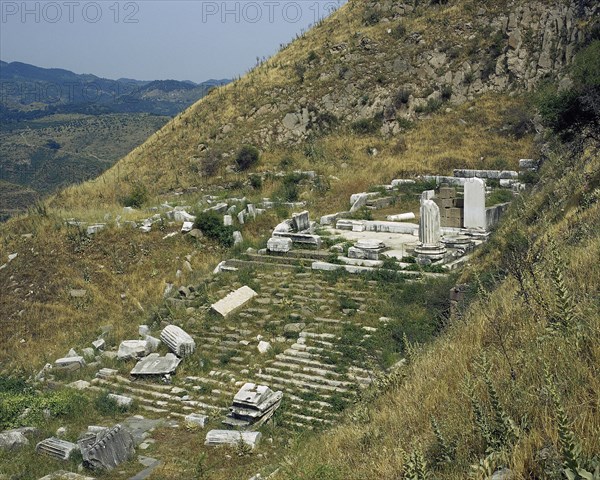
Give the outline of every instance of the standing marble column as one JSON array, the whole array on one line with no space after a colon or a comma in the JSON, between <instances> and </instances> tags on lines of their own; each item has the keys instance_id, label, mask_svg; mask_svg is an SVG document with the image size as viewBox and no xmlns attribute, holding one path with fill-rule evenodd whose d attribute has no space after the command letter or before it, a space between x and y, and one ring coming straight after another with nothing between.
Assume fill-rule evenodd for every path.
<instances>
[{"instance_id":1,"label":"standing marble column","mask_svg":"<svg viewBox=\"0 0 600 480\"><path fill-rule=\"evenodd\" d=\"M419 237L420 245L414 250L417 254L426 256L432 259L441 259L447 251L441 243L441 234L440 213L439 208L433 200L429 199L421 200L419 228Z\"/></svg>"}]
</instances>

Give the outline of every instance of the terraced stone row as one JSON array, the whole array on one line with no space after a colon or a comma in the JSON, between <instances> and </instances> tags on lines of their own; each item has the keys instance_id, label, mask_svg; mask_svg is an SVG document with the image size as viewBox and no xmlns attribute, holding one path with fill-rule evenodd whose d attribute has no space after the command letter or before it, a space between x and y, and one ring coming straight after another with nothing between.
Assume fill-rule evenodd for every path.
<instances>
[{"instance_id":1,"label":"terraced stone row","mask_svg":"<svg viewBox=\"0 0 600 480\"><path fill-rule=\"evenodd\" d=\"M342 294L361 305L372 304L364 282L347 279L337 286L329 284L325 277L318 273L281 269L278 263L270 263L252 274L260 285L259 296L245 308L228 318L195 323L187 330L193 335L201 358L211 360L211 370L186 376L174 375L172 385L130 379L120 376L94 380L92 388L126 394L135 399L141 408L151 413L181 417L190 413L202 413L214 419L223 417L240 387L247 381L268 385L271 389L284 391L284 401L277 417L284 425L296 428L311 428L331 425L339 416L344 404L352 401L358 388L366 386L371 382L372 373L359 364L349 361L343 366L332 364L332 358L340 358L339 338L345 325L353 323L364 327L363 339L375 332L373 316L364 315L344 316L340 310L340 298ZM306 326L293 338L283 338L284 324L302 321ZM259 335L270 341L277 337L272 354L260 355L257 349ZM236 281L212 294L223 297L241 283ZM360 343L351 348L363 349Z\"/></svg>"}]
</instances>

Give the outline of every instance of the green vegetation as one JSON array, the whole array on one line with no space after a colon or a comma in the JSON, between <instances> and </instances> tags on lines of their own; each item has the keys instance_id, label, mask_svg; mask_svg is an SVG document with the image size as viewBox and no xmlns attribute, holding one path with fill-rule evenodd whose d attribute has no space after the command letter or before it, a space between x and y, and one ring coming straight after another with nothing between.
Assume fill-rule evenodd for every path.
<instances>
[{"instance_id":1,"label":"green vegetation","mask_svg":"<svg viewBox=\"0 0 600 480\"><path fill-rule=\"evenodd\" d=\"M19 379L10 379L0 376L0 430L2 430L24 425L33 426L42 426L49 416L65 418L80 415L85 411L89 403L87 397L76 391L67 389L54 392L36 392L27 384Z\"/></svg>"},{"instance_id":2,"label":"green vegetation","mask_svg":"<svg viewBox=\"0 0 600 480\"><path fill-rule=\"evenodd\" d=\"M243 146L238 153L235 160L236 166L238 171L245 171L254 166L259 162L260 154L257 148L253 146Z\"/></svg>"},{"instance_id":3,"label":"green vegetation","mask_svg":"<svg viewBox=\"0 0 600 480\"><path fill-rule=\"evenodd\" d=\"M148 199L148 192L145 186L139 182L134 184L129 195L128 195L122 199L122 204L126 207L141 208Z\"/></svg>"},{"instance_id":4,"label":"green vegetation","mask_svg":"<svg viewBox=\"0 0 600 480\"><path fill-rule=\"evenodd\" d=\"M600 40L594 40L577 54L571 68L574 83L572 87L561 91L552 83L548 83L538 94L536 103L542 117L547 125L555 131L568 137L575 131L591 124L597 124L600 113L600 58Z\"/></svg>"},{"instance_id":5,"label":"green vegetation","mask_svg":"<svg viewBox=\"0 0 600 480\"><path fill-rule=\"evenodd\" d=\"M234 240L233 238L234 226L224 226L222 215L219 215L216 211L196 212L196 220L194 226L202 231L205 236L216 241L221 245L225 247L232 247Z\"/></svg>"}]
</instances>

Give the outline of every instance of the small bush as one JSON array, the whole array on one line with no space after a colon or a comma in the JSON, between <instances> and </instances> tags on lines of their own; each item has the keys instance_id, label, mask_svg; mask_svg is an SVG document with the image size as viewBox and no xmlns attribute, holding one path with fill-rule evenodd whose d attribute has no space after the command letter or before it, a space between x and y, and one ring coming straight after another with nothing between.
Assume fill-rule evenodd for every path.
<instances>
[{"instance_id":1,"label":"small bush","mask_svg":"<svg viewBox=\"0 0 600 480\"><path fill-rule=\"evenodd\" d=\"M399 155L407 151L408 149L406 141L404 137L399 137L396 143L392 146L391 150L392 154L397 155Z\"/></svg>"},{"instance_id":2,"label":"small bush","mask_svg":"<svg viewBox=\"0 0 600 480\"><path fill-rule=\"evenodd\" d=\"M393 28L391 34L395 39L399 40L403 39L406 35L406 31L407 31L405 26L403 23L399 23L398 25Z\"/></svg>"},{"instance_id":3,"label":"small bush","mask_svg":"<svg viewBox=\"0 0 600 480\"><path fill-rule=\"evenodd\" d=\"M97 411L102 414L108 416L114 416L124 412L127 410L127 407L119 406L116 400L108 396L110 392L106 391L96 397L94 404Z\"/></svg>"},{"instance_id":4,"label":"small bush","mask_svg":"<svg viewBox=\"0 0 600 480\"><path fill-rule=\"evenodd\" d=\"M62 147L61 146L59 143L52 139L48 139L46 143L46 147L52 150L58 150Z\"/></svg>"},{"instance_id":5,"label":"small bush","mask_svg":"<svg viewBox=\"0 0 600 480\"><path fill-rule=\"evenodd\" d=\"M249 180L251 187L255 190L261 190L263 185L262 177L259 175L250 175Z\"/></svg>"},{"instance_id":6,"label":"small bush","mask_svg":"<svg viewBox=\"0 0 600 480\"><path fill-rule=\"evenodd\" d=\"M285 156L280 160L279 165L279 167L284 170L293 167L294 163L294 159L290 156Z\"/></svg>"},{"instance_id":7,"label":"small bush","mask_svg":"<svg viewBox=\"0 0 600 480\"><path fill-rule=\"evenodd\" d=\"M379 131L382 126L382 121L380 118L374 117L367 119L360 119L356 121L351 124L351 128L354 133L361 135L370 135L375 134Z\"/></svg>"},{"instance_id":8,"label":"small bush","mask_svg":"<svg viewBox=\"0 0 600 480\"><path fill-rule=\"evenodd\" d=\"M233 238L234 226L227 226L223 225L222 217L217 212L211 211L201 212L196 215L195 227L201 230L206 237L215 240L223 246L225 247L229 247L233 246L234 240Z\"/></svg>"},{"instance_id":9,"label":"small bush","mask_svg":"<svg viewBox=\"0 0 600 480\"><path fill-rule=\"evenodd\" d=\"M132 188L130 194L122 199L122 204L126 207L141 208L148 199L148 192L145 186L138 182Z\"/></svg>"},{"instance_id":10,"label":"small bush","mask_svg":"<svg viewBox=\"0 0 600 480\"><path fill-rule=\"evenodd\" d=\"M210 151L207 155L202 161L200 167L200 171L202 175L207 177L211 177L217 174L221 167L222 161L222 156L220 152Z\"/></svg>"},{"instance_id":11,"label":"small bush","mask_svg":"<svg viewBox=\"0 0 600 480\"><path fill-rule=\"evenodd\" d=\"M376 10L372 8L366 11L363 17L363 21L366 26L370 26L375 25L381 20L381 13L377 10Z\"/></svg>"},{"instance_id":12,"label":"small bush","mask_svg":"<svg viewBox=\"0 0 600 480\"><path fill-rule=\"evenodd\" d=\"M394 97L393 102L394 106L397 108L401 107L402 105L407 104L410 98L411 93L412 93L409 89L401 88L396 94Z\"/></svg>"},{"instance_id":13,"label":"small bush","mask_svg":"<svg viewBox=\"0 0 600 480\"><path fill-rule=\"evenodd\" d=\"M319 59L319 55L313 50L311 50L307 56L307 62L310 63L314 61Z\"/></svg>"},{"instance_id":14,"label":"small bush","mask_svg":"<svg viewBox=\"0 0 600 480\"><path fill-rule=\"evenodd\" d=\"M448 101L451 97L453 93L453 89L451 85L442 85L441 92L441 99L444 101Z\"/></svg>"},{"instance_id":15,"label":"small bush","mask_svg":"<svg viewBox=\"0 0 600 480\"><path fill-rule=\"evenodd\" d=\"M236 157L235 163L238 171L244 171L248 169L257 164L259 160L260 154L257 148L253 146L243 146Z\"/></svg>"},{"instance_id":16,"label":"small bush","mask_svg":"<svg viewBox=\"0 0 600 480\"><path fill-rule=\"evenodd\" d=\"M486 199L486 206L491 206L512 201L514 197L512 191L507 189L497 189L492 191L492 192Z\"/></svg>"},{"instance_id":17,"label":"small bush","mask_svg":"<svg viewBox=\"0 0 600 480\"><path fill-rule=\"evenodd\" d=\"M538 173L534 171L525 171L521 173L520 174L520 181L525 184L528 185L532 185L537 184L540 178L540 177Z\"/></svg>"},{"instance_id":18,"label":"small bush","mask_svg":"<svg viewBox=\"0 0 600 480\"><path fill-rule=\"evenodd\" d=\"M294 202L298 200L299 196L299 183L307 177L303 174L295 173L291 173L286 175L283 179L281 187L275 192L275 197L285 202Z\"/></svg>"}]
</instances>

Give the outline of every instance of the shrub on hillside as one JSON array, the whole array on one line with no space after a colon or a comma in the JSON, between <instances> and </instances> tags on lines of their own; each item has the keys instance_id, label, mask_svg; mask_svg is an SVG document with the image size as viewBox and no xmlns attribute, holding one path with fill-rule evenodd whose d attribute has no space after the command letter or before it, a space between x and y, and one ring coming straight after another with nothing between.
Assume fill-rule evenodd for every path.
<instances>
[{"instance_id":1,"label":"shrub on hillside","mask_svg":"<svg viewBox=\"0 0 600 480\"><path fill-rule=\"evenodd\" d=\"M382 126L382 120L376 116L372 118L366 118L360 119L356 121L351 124L351 128L354 133L362 135L369 135L376 134Z\"/></svg>"},{"instance_id":2,"label":"shrub on hillside","mask_svg":"<svg viewBox=\"0 0 600 480\"><path fill-rule=\"evenodd\" d=\"M229 247L233 246L234 240L233 238L234 226L224 226L222 217L216 211L205 211L196 214L195 228L200 229L204 235L208 238L215 240L225 247Z\"/></svg>"},{"instance_id":3,"label":"shrub on hillside","mask_svg":"<svg viewBox=\"0 0 600 480\"><path fill-rule=\"evenodd\" d=\"M571 70L573 77L573 85L570 89L559 91L556 85L548 84L541 88L536 98L537 107L545 123L556 132L566 134L571 131L592 123L597 123L600 116L600 40L595 40L576 55Z\"/></svg>"},{"instance_id":4,"label":"shrub on hillside","mask_svg":"<svg viewBox=\"0 0 600 480\"><path fill-rule=\"evenodd\" d=\"M238 171L244 171L250 168L258 163L260 155L258 149L253 146L243 146L240 150L236 157L235 163Z\"/></svg>"},{"instance_id":5,"label":"shrub on hillside","mask_svg":"<svg viewBox=\"0 0 600 480\"><path fill-rule=\"evenodd\" d=\"M133 185L131 192L127 196L123 198L121 203L126 207L139 208L148 200L148 192L145 186L141 183L137 183Z\"/></svg>"},{"instance_id":6,"label":"shrub on hillside","mask_svg":"<svg viewBox=\"0 0 600 480\"><path fill-rule=\"evenodd\" d=\"M217 173L221 167L222 160L222 156L220 152L210 151L202 161L200 166L201 174L207 177L211 177L217 174Z\"/></svg>"}]
</instances>

